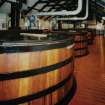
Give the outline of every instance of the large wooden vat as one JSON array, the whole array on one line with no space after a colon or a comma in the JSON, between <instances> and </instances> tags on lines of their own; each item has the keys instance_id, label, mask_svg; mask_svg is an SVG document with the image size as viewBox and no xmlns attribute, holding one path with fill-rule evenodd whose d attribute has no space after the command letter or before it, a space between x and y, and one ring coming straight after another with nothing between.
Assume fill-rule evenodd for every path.
<instances>
[{"instance_id":1,"label":"large wooden vat","mask_svg":"<svg viewBox=\"0 0 105 105\"><path fill-rule=\"evenodd\" d=\"M87 37L88 41L87 40L88 44L88 45L92 45L94 42L95 34L96 34L95 30L92 29L88 29Z\"/></svg>"},{"instance_id":2,"label":"large wooden vat","mask_svg":"<svg viewBox=\"0 0 105 105\"><path fill-rule=\"evenodd\" d=\"M0 45L0 105L15 105L19 104L24 105L59 105L67 103L71 97L74 93L75 87L75 82L73 78L74 65L73 52L73 43L72 39L67 38L69 39L65 39L56 41L36 42L32 41L26 42L6 42Z\"/></svg>"},{"instance_id":3,"label":"large wooden vat","mask_svg":"<svg viewBox=\"0 0 105 105\"><path fill-rule=\"evenodd\" d=\"M88 31L87 38L88 42L87 40L88 44L88 45L92 45L93 43L93 36L90 31L89 33Z\"/></svg>"},{"instance_id":4,"label":"large wooden vat","mask_svg":"<svg viewBox=\"0 0 105 105\"><path fill-rule=\"evenodd\" d=\"M84 56L88 54L88 47L87 40L88 42L87 37L87 32L78 32L80 33L76 33L75 36L75 57L79 57Z\"/></svg>"}]
</instances>

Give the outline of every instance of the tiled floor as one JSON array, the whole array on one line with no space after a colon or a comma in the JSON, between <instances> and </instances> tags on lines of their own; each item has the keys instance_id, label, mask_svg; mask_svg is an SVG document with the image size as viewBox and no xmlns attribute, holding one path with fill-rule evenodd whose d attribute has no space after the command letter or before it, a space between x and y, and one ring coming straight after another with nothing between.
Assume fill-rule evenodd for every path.
<instances>
[{"instance_id":1,"label":"tiled floor","mask_svg":"<svg viewBox=\"0 0 105 105\"><path fill-rule=\"evenodd\" d=\"M79 58L76 59L75 66L75 74L77 81L77 90L75 95L69 105L105 105L105 55L104 57L105 53L105 38L104 41L104 45L103 42L103 38L101 38L97 37L95 42L94 45L90 46L89 48L90 54L87 56Z\"/></svg>"}]
</instances>

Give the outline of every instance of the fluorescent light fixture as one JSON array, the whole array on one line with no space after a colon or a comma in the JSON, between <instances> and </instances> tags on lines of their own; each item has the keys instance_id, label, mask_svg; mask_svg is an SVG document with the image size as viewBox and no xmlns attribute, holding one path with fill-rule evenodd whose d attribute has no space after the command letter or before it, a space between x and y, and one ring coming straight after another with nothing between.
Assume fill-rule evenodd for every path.
<instances>
[{"instance_id":1,"label":"fluorescent light fixture","mask_svg":"<svg viewBox=\"0 0 105 105\"><path fill-rule=\"evenodd\" d=\"M78 0L78 6L76 10L72 11L67 11L61 12L63 11L55 12L43 12L35 13L35 15L40 16L52 16L65 15L76 15L81 12L82 8L83 0Z\"/></svg>"},{"instance_id":2,"label":"fluorescent light fixture","mask_svg":"<svg viewBox=\"0 0 105 105\"><path fill-rule=\"evenodd\" d=\"M79 17L67 18L56 18L56 20L86 20L87 19L89 14L89 9L88 11L89 7L89 0L87 0L86 3L86 13L84 17Z\"/></svg>"}]
</instances>

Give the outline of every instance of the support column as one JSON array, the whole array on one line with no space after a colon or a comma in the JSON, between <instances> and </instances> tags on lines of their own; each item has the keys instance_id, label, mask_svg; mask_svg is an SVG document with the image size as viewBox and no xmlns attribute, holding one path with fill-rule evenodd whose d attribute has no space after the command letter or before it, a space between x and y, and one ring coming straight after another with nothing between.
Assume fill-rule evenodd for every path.
<instances>
[{"instance_id":1,"label":"support column","mask_svg":"<svg viewBox=\"0 0 105 105\"><path fill-rule=\"evenodd\" d=\"M62 30L62 21L60 20L58 20L58 30Z\"/></svg>"},{"instance_id":2,"label":"support column","mask_svg":"<svg viewBox=\"0 0 105 105\"><path fill-rule=\"evenodd\" d=\"M20 14L20 9L18 7L18 3L11 3L11 28L14 29L18 29L19 28Z\"/></svg>"}]
</instances>

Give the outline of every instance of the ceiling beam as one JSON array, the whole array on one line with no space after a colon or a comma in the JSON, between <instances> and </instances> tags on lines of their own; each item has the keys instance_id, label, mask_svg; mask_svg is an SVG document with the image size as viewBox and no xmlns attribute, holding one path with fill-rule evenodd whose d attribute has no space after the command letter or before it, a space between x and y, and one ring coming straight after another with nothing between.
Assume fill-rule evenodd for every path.
<instances>
[{"instance_id":1,"label":"ceiling beam","mask_svg":"<svg viewBox=\"0 0 105 105\"><path fill-rule=\"evenodd\" d=\"M60 4L58 3L62 1L60 0L55 1L57 0L50 0L52 1L56 4L52 5L52 7L46 12L52 11L50 10L54 9L55 5L56 5ZM41 16L40 19L41 17L41 19L45 17ZM48 17L49 17L49 16L48 15Z\"/></svg>"},{"instance_id":2,"label":"ceiling beam","mask_svg":"<svg viewBox=\"0 0 105 105\"><path fill-rule=\"evenodd\" d=\"M33 8L41 2L41 0L38 0L38 1L34 3L34 5L27 10L25 14L26 15L31 11L33 10L31 9L35 9Z\"/></svg>"},{"instance_id":3,"label":"ceiling beam","mask_svg":"<svg viewBox=\"0 0 105 105\"><path fill-rule=\"evenodd\" d=\"M38 11L40 12L44 10L42 9L46 9L45 8L50 6L50 7L55 6L56 0L48 0L47 2L46 0L46 4ZM55 3L53 4L51 5L51 3ZM62 0L60 0L60 1L61 1ZM45 1L44 0L44 2L45 2ZM59 1L58 0L58 2L59 2Z\"/></svg>"},{"instance_id":4,"label":"ceiling beam","mask_svg":"<svg viewBox=\"0 0 105 105\"><path fill-rule=\"evenodd\" d=\"M50 3L50 1L49 1L38 11L40 12L44 11L42 10L45 9Z\"/></svg>"},{"instance_id":5,"label":"ceiling beam","mask_svg":"<svg viewBox=\"0 0 105 105\"><path fill-rule=\"evenodd\" d=\"M39 12L39 9L35 8L32 9L35 10ZM47 11L43 11L41 12L45 12ZM29 6L28 8L30 8Z\"/></svg>"},{"instance_id":6,"label":"ceiling beam","mask_svg":"<svg viewBox=\"0 0 105 105\"><path fill-rule=\"evenodd\" d=\"M51 8L47 12L50 12L51 10L55 9L55 11L58 11L58 10L63 8L63 9L67 9L70 8L71 9L71 7L69 7L71 3L74 4L73 6L75 5L75 3L73 3L74 2L73 0L69 1L68 0L65 0L65 2L64 3L60 4L60 2L63 2L61 0L56 2L55 4L51 5ZM41 18L44 18L44 20L46 20L52 17L52 16L47 16L47 17L45 17L45 18L43 16ZM50 6L50 5L49 6ZM54 17L54 16L53 17Z\"/></svg>"},{"instance_id":7,"label":"ceiling beam","mask_svg":"<svg viewBox=\"0 0 105 105\"><path fill-rule=\"evenodd\" d=\"M55 9L55 5L56 5L58 5L61 1L62 0L58 0L54 3L56 4L54 5L52 5L52 7L46 12L49 12L53 9Z\"/></svg>"},{"instance_id":8,"label":"ceiling beam","mask_svg":"<svg viewBox=\"0 0 105 105\"><path fill-rule=\"evenodd\" d=\"M75 5L76 7L76 3L73 1L66 1L58 7L55 7L56 11L58 11L58 10L63 8L63 9L67 10L70 9L71 10ZM72 5L71 6L71 4L72 4Z\"/></svg>"},{"instance_id":9,"label":"ceiling beam","mask_svg":"<svg viewBox=\"0 0 105 105\"><path fill-rule=\"evenodd\" d=\"M55 11L59 11L58 10L63 8L64 9L69 9L70 8L71 9L70 5L71 3L74 4L73 7L75 4L75 2L74 1L70 1L64 0L66 1L62 4L58 4L54 5L51 9L48 10L49 13L52 9L55 9ZM44 19L45 20L46 20L50 18L57 17L55 16L51 17L53 16L49 16ZM57 6L59 7L56 7Z\"/></svg>"}]
</instances>

